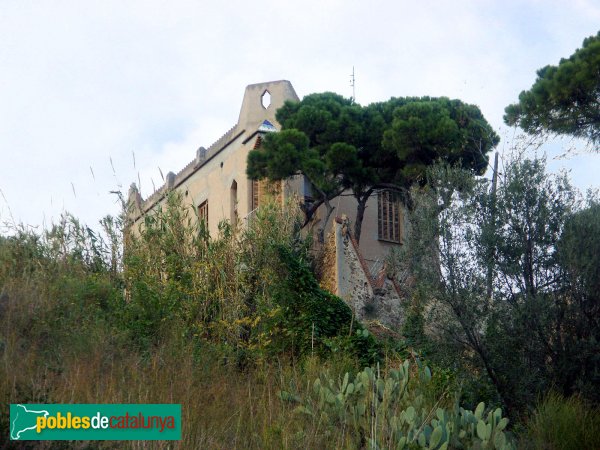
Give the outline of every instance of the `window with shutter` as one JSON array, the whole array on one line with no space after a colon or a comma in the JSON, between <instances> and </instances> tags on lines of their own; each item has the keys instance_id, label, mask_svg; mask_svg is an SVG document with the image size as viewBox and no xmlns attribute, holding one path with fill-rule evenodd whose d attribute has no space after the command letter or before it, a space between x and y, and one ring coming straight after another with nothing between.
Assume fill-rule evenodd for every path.
<instances>
[{"instance_id":1,"label":"window with shutter","mask_svg":"<svg viewBox=\"0 0 600 450\"><path fill-rule=\"evenodd\" d=\"M401 243L401 203L398 193L387 190L378 192L378 239L387 241Z\"/></svg>"}]
</instances>

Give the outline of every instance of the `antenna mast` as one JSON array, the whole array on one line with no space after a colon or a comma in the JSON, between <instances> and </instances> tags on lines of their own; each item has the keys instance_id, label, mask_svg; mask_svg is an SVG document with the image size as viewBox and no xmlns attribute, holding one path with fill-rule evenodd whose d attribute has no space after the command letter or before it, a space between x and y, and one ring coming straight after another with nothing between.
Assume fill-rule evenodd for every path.
<instances>
[{"instance_id":1,"label":"antenna mast","mask_svg":"<svg viewBox=\"0 0 600 450\"><path fill-rule=\"evenodd\" d=\"M352 72L350 76L350 85L352 88L352 95L351 99L354 104L355 102L356 97L355 94L355 76L354 65L352 68Z\"/></svg>"}]
</instances>

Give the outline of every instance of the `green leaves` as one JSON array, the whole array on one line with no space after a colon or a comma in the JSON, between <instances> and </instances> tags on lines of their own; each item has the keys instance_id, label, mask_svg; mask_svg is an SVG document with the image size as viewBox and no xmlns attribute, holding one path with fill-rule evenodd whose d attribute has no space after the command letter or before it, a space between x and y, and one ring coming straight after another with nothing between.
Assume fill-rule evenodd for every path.
<instances>
[{"instance_id":1,"label":"green leaves","mask_svg":"<svg viewBox=\"0 0 600 450\"><path fill-rule=\"evenodd\" d=\"M283 390L278 392L278 396L281 400L285 402L296 403L301 401L300 397L299 397L288 392Z\"/></svg>"},{"instance_id":2,"label":"green leaves","mask_svg":"<svg viewBox=\"0 0 600 450\"><path fill-rule=\"evenodd\" d=\"M258 149L250 152L248 158L247 173L250 178L257 179L268 178L272 180L279 180L287 178L307 169L307 161L311 159L308 151L309 141L305 134L293 129L289 130L285 130L279 133L271 133L265 136L263 145Z\"/></svg>"},{"instance_id":3,"label":"green leaves","mask_svg":"<svg viewBox=\"0 0 600 450\"><path fill-rule=\"evenodd\" d=\"M321 288L306 261L300 258L286 247L281 246L276 249L280 263L278 268L279 282L274 285L270 293L276 306L281 307L283 312L271 326L275 330L273 337L278 347L299 355L314 353L321 354L338 351L344 351L358 358L362 364L370 364L379 360L380 344L355 320L352 328L357 332L348 336L353 313L344 301Z\"/></svg>"},{"instance_id":4,"label":"green leaves","mask_svg":"<svg viewBox=\"0 0 600 450\"><path fill-rule=\"evenodd\" d=\"M474 415L476 419L480 420L482 417L485 406L483 402L480 402L476 408Z\"/></svg>"},{"instance_id":5,"label":"green leaves","mask_svg":"<svg viewBox=\"0 0 600 450\"><path fill-rule=\"evenodd\" d=\"M441 426L437 425L434 429L430 437L430 441L429 448L431 449L435 449L441 441L443 435L443 431Z\"/></svg>"},{"instance_id":6,"label":"green leaves","mask_svg":"<svg viewBox=\"0 0 600 450\"><path fill-rule=\"evenodd\" d=\"M489 437L487 426L483 420L479 420L477 424L477 433L478 437L482 440L487 440Z\"/></svg>"},{"instance_id":7,"label":"green leaves","mask_svg":"<svg viewBox=\"0 0 600 450\"><path fill-rule=\"evenodd\" d=\"M459 100L451 100L447 98L435 98L423 97L406 103L394 110L391 125L384 133L382 144L384 149L397 155L400 172L397 180L403 185L408 187L415 182L422 184L426 182L425 169L438 160L453 164L458 164L479 174L485 170L488 159L486 155L499 142L499 138L487 122L477 106L465 104Z\"/></svg>"},{"instance_id":8,"label":"green leaves","mask_svg":"<svg viewBox=\"0 0 600 450\"><path fill-rule=\"evenodd\" d=\"M600 328L596 322L587 320L600 314L598 266L600 259L600 208L594 194L586 204L564 175L547 174L544 159L515 158L506 162L494 191L487 180L468 180L461 171L442 166L430 171L429 188L413 191L414 208L410 215L412 233L398 261L409 266L418 283L413 305L414 315L424 321L423 310L431 307L427 325L441 330L432 339L431 355L453 366L467 354L463 367L467 373L473 373L473 366L482 369L475 377L493 390L488 400L499 394L503 404L516 414L535 401L536 395L552 387L565 393L580 392L597 402L598 380L586 375L597 371L600 366L594 352L600 337ZM560 339L555 338L560 329Z\"/></svg>"},{"instance_id":9,"label":"green leaves","mask_svg":"<svg viewBox=\"0 0 600 450\"><path fill-rule=\"evenodd\" d=\"M357 200L357 216L355 224L355 237L359 242L365 204L371 195L379 189L394 187L398 190L408 189L413 182L426 183L425 172L427 167L439 159L459 164L477 173L482 173L487 165L487 153L497 144L499 139L476 106L445 98L397 98L363 107L334 93L310 94L299 102L287 102L277 112L277 119L282 125L282 132L266 135L262 146L249 152L247 170L249 178L280 180L299 173L304 174L312 184L315 204L305 210L306 224L311 220L315 208L325 203L329 215L334 208L327 203L348 188Z\"/></svg>"},{"instance_id":10,"label":"green leaves","mask_svg":"<svg viewBox=\"0 0 600 450\"><path fill-rule=\"evenodd\" d=\"M546 132L571 135L585 139L592 144L600 143L600 104L598 100L600 89L600 32L595 36L586 38L581 49L577 49L568 59L561 59L558 66L547 66L537 71L538 77L530 90L521 92L518 103L506 106L504 120L509 125L518 125L530 134L539 134Z\"/></svg>"}]
</instances>

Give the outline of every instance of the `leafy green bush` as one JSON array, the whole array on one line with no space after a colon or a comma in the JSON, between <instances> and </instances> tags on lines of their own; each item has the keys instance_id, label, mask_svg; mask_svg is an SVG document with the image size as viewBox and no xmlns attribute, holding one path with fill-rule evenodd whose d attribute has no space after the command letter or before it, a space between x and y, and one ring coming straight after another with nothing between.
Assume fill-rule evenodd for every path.
<instances>
[{"instance_id":1,"label":"leafy green bush","mask_svg":"<svg viewBox=\"0 0 600 450\"><path fill-rule=\"evenodd\" d=\"M182 203L182 196L174 191L168 197L164 208L144 217L143 225L131 236L125 256L125 275L128 299L123 308L123 323L135 343L142 349L161 341L165 334L176 330L186 336L222 344L236 354L241 363L254 357L271 357L286 353L297 358L309 354L322 355L338 351L347 352L365 364L374 363L380 356L380 348L374 338L355 320L349 307L340 299L321 288L310 268L309 242L300 235L301 222L297 208L289 205L285 208L268 203L261 206L248 225L236 229L226 222L221 223L219 235L213 238L207 235L202 225Z\"/></svg>"},{"instance_id":2,"label":"leafy green bush","mask_svg":"<svg viewBox=\"0 0 600 450\"><path fill-rule=\"evenodd\" d=\"M320 287L306 260L280 245L277 249L280 264L279 268L280 280L272 286L273 303L276 307L277 314L273 315L266 325L279 350L290 350L298 356L314 353L324 355L329 352L345 351L355 356L363 363L368 364L380 360L380 347L370 333L358 322L354 320L351 308L341 299L331 294Z\"/></svg>"}]
</instances>

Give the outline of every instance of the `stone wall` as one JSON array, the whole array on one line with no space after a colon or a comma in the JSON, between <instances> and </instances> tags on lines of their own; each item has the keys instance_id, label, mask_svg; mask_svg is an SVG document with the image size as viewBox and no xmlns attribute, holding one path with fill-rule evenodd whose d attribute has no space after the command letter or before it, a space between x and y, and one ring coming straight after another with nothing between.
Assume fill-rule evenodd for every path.
<instances>
[{"instance_id":1,"label":"stone wall","mask_svg":"<svg viewBox=\"0 0 600 450\"><path fill-rule=\"evenodd\" d=\"M395 331L399 331L403 323L402 293L399 285L387 276L385 264L377 274L371 274L369 267L360 253L359 248L350 231L350 221L344 216L333 221L333 229L327 240L324 253L322 285L343 299L352 309L359 320L364 321L376 321Z\"/></svg>"},{"instance_id":2,"label":"stone wall","mask_svg":"<svg viewBox=\"0 0 600 450\"><path fill-rule=\"evenodd\" d=\"M321 247L315 248L315 252L317 256L318 265L317 270L320 280L320 286L328 291L337 295L336 266L336 258L335 233L333 232L328 234L325 244Z\"/></svg>"}]
</instances>

